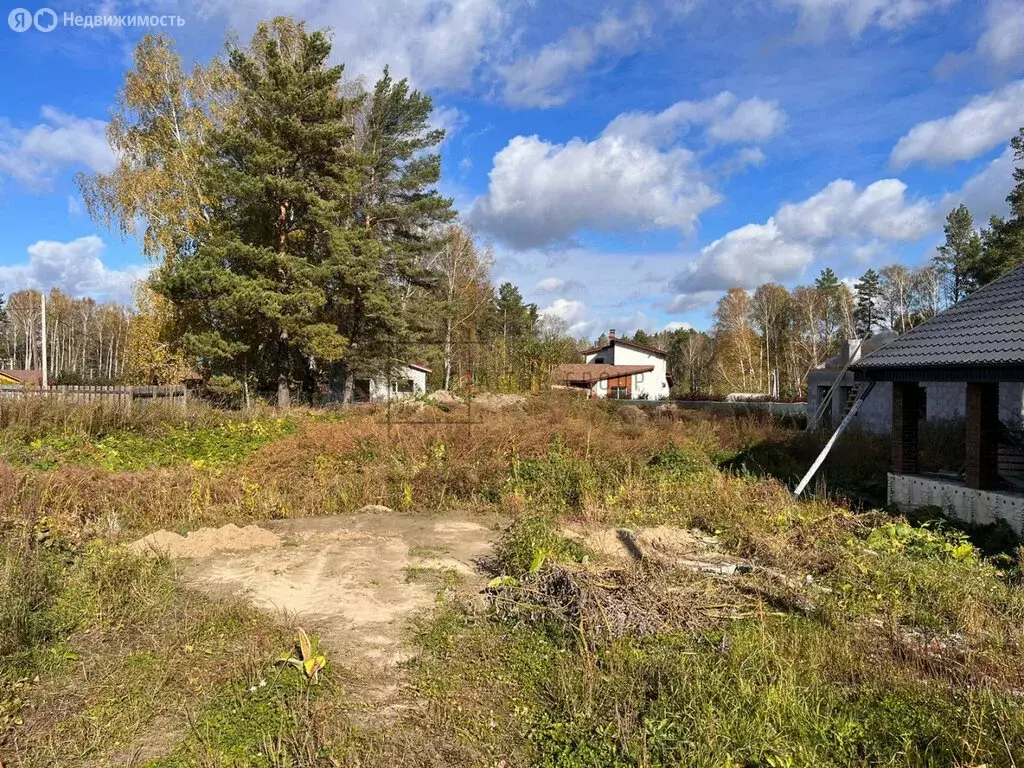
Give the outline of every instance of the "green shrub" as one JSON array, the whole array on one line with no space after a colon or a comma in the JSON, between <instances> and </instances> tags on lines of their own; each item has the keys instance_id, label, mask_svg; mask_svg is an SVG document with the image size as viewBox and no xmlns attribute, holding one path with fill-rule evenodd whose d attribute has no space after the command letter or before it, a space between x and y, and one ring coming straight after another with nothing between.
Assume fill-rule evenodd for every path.
<instances>
[{"instance_id":1,"label":"green shrub","mask_svg":"<svg viewBox=\"0 0 1024 768\"><path fill-rule=\"evenodd\" d=\"M496 548L497 561L503 574L514 577L519 577L539 568L539 563L547 559L564 560L580 562L589 554L583 545L561 534L552 519L537 515L528 515L518 518L508 529L499 542Z\"/></svg>"},{"instance_id":2,"label":"green shrub","mask_svg":"<svg viewBox=\"0 0 1024 768\"><path fill-rule=\"evenodd\" d=\"M41 470L52 470L65 465L97 466L112 471L136 470L172 466L189 463L198 467L215 467L238 461L267 444L291 433L295 427L295 421L279 418L253 421L229 421L215 426L175 425L165 424L143 433L121 430L99 435L73 431L47 432L25 443L9 442L3 447L7 460L13 464L30 465Z\"/></svg>"}]
</instances>

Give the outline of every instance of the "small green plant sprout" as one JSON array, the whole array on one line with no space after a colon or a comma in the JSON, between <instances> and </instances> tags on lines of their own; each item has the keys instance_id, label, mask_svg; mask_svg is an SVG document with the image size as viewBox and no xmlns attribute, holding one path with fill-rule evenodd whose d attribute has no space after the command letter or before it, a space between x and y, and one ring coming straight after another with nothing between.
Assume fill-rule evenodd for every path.
<instances>
[{"instance_id":1,"label":"small green plant sprout","mask_svg":"<svg viewBox=\"0 0 1024 768\"><path fill-rule=\"evenodd\" d=\"M299 669L310 683L317 685L319 672L326 666L327 661L326 656L320 652L318 639L315 635L309 636L303 629L299 627L296 645L292 650L284 654L277 660L281 663L287 664Z\"/></svg>"}]
</instances>

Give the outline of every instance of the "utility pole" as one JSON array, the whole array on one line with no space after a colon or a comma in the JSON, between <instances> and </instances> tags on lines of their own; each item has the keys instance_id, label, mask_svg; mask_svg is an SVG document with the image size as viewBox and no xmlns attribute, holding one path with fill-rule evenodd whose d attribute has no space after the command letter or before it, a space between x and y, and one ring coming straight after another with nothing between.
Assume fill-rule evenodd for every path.
<instances>
[{"instance_id":1,"label":"utility pole","mask_svg":"<svg viewBox=\"0 0 1024 768\"><path fill-rule=\"evenodd\" d=\"M42 343L41 372L41 383L43 391L48 389L48 364L47 341L46 306L46 297L45 292L41 290L41 329Z\"/></svg>"}]
</instances>

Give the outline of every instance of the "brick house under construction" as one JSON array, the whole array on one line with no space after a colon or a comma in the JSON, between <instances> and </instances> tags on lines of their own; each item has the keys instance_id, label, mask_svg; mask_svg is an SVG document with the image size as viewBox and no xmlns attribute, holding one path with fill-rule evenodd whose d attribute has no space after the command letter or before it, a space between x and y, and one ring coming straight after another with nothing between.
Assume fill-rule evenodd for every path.
<instances>
[{"instance_id":1,"label":"brick house under construction","mask_svg":"<svg viewBox=\"0 0 1024 768\"><path fill-rule=\"evenodd\" d=\"M866 402L887 393L891 402L892 468L888 476L888 499L904 510L926 505L938 505L954 516L979 525L1004 520L1019 534L1024 534L1024 433L1021 426L1024 409L1024 266L980 289L957 304L853 363L850 368ZM963 473L922 474L919 465L919 430L933 405L922 382L942 384L944 413L951 410L950 396L959 400L951 409L965 420Z\"/></svg>"}]
</instances>

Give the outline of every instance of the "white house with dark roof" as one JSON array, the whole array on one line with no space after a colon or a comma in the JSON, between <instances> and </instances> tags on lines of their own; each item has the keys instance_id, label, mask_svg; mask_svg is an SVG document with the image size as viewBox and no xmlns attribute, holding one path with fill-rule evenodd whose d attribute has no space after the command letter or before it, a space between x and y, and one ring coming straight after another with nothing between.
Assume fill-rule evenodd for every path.
<instances>
[{"instance_id":1,"label":"white house with dark roof","mask_svg":"<svg viewBox=\"0 0 1024 768\"><path fill-rule=\"evenodd\" d=\"M585 363L562 365L555 372L556 379L570 386L589 390L592 397L643 400L661 400L669 397L671 381L667 371L666 353L656 348L616 338L615 329L611 329L606 344L584 351Z\"/></svg>"}]
</instances>

